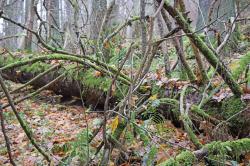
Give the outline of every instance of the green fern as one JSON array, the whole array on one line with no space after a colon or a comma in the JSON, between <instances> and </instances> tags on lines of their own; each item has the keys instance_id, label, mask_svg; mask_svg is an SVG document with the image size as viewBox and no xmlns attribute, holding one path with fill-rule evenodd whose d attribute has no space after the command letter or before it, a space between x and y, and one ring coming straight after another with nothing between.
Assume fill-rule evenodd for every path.
<instances>
[{"instance_id":1,"label":"green fern","mask_svg":"<svg viewBox=\"0 0 250 166\"><path fill-rule=\"evenodd\" d=\"M243 74L244 72L249 64L250 64L250 52L247 53L247 54L240 58L240 59L237 63L237 68L233 70L233 75L235 79L238 79L242 72ZM249 79L249 74L248 76L248 81Z\"/></svg>"},{"instance_id":2,"label":"green fern","mask_svg":"<svg viewBox=\"0 0 250 166\"><path fill-rule=\"evenodd\" d=\"M80 133L77 135L77 137L76 141L72 142L71 145L70 159L71 159L76 156L78 156L80 158L81 162L86 162L87 160L88 155L94 154L92 153L94 153L94 149L91 148L91 146L89 146L88 141L91 136L91 133L87 132L86 128L85 130L84 130ZM89 151L89 154L88 153Z\"/></svg>"},{"instance_id":3,"label":"green fern","mask_svg":"<svg viewBox=\"0 0 250 166\"><path fill-rule=\"evenodd\" d=\"M138 134L144 145L145 146L149 145L150 143L150 138L148 136L146 131L142 129L145 127L143 126L139 127L135 125L133 125L134 131L135 129L136 134Z\"/></svg>"},{"instance_id":4,"label":"green fern","mask_svg":"<svg viewBox=\"0 0 250 166\"><path fill-rule=\"evenodd\" d=\"M150 145L150 147L149 151L145 156L143 159L143 163L145 163L142 165L148 165L146 166L152 165L156 165L154 164L156 157L156 155L158 151L157 147L153 144L154 145Z\"/></svg>"}]
</instances>

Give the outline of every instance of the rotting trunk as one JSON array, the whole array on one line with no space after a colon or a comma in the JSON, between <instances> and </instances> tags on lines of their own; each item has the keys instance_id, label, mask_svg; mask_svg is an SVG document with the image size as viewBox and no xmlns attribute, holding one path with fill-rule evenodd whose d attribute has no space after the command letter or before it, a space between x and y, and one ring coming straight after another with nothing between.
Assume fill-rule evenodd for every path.
<instances>
[{"instance_id":1,"label":"rotting trunk","mask_svg":"<svg viewBox=\"0 0 250 166\"><path fill-rule=\"evenodd\" d=\"M66 76L64 78L60 79L57 83L52 85L47 88L47 90L50 90L59 95L61 95L66 98L74 96L76 97L80 97L80 93L82 90L82 97L84 101L84 104L93 106L93 108L99 107L102 108L104 104L105 98L105 93L103 90L85 85L74 79ZM17 70L13 70L9 71L4 71L2 76L6 79L16 82L23 83L28 81L33 78L38 74L36 73L21 72L17 72ZM60 75L60 73L55 71L52 72L47 74L41 78L40 78L32 83L31 82L31 86L35 89L41 88L42 87L49 83L53 80ZM111 99L111 104L113 101L113 99ZM91 96L88 95L91 94Z\"/></svg>"}]
</instances>

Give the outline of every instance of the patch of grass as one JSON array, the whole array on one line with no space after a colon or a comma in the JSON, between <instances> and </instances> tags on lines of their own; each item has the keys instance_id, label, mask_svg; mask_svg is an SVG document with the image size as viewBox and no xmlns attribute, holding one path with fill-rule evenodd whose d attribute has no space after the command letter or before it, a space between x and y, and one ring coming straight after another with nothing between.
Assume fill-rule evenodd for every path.
<instances>
[{"instance_id":1,"label":"patch of grass","mask_svg":"<svg viewBox=\"0 0 250 166\"><path fill-rule=\"evenodd\" d=\"M0 154L1 156L5 156L8 152L6 147L1 147L0 150Z\"/></svg>"},{"instance_id":2,"label":"patch of grass","mask_svg":"<svg viewBox=\"0 0 250 166\"><path fill-rule=\"evenodd\" d=\"M15 119L15 116L13 112L11 111L6 111L8 112L3 112L3 113L5 120L9 121L10 119L10 121Z\"/></svg>"}]
</instances>

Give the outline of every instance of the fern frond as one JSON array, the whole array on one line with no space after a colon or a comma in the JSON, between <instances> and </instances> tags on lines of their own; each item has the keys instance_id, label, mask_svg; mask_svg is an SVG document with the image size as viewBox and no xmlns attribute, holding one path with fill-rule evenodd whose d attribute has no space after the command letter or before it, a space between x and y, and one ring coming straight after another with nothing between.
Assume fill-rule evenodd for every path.
<instances>
[{"instance_id":1,"label":"fern frond","mask_svg":"<svg viewBox=\"0 0 250 166\"><path fill-rule=\"evenodd\" d=\"M250 52L247 53L242 57L240 59L237 63L237 65L235 69L233 69L233 77L236 79L238 79L241 74L244 73L244 72L249 64L250 64Z\"/></svg>"}]
</instances>

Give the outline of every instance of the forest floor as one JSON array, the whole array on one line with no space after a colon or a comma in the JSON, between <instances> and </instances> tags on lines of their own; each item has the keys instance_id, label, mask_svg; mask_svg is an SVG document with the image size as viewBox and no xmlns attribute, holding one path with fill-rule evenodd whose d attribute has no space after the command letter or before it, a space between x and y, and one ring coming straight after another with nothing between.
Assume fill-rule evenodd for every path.
<instances>
[{"instance_id":1,"label":"forest floor","mask_svg":"<svg viewBox=\"0 0 250 166\"><path fill-rule=\"evenodd\" d=\"M40 95L21 103L16 106L20 114L32 130L33 136L39 143L41 147L51 152L53 155L54 164L57 165L59 160L68 155L70 153L64 147L69 143L76 141L78 135L82 130L86 128L86 119L88 122L88 127L92 130L98 127L98 121L102 120L102 115L97 113L88 113L85 119L84 111L88 110L81 106L64 104L58 102L58 96L49 91L43 91ZM29 141L11 110L10 108L4 110L6 131L11 143L11 147L13 156L17 165L29 166L42 165L47 165L43 158L34 148ZM178 150L184 148L192 150L195 148L189 140L187 135L181 128L177 128L172 125L170 121L164 121L159 129L159 124L152 124L150 127L154 133L158 133L158 136L153 137L153 140L160 146L162 150L158 151L157 157L157 162L159 163L178 153ZM0 132L0 165L10 165L4 139L2 132ZM150 147L144 147L142 142L138 142L134 140L127 149L138 152L142 157L149 148ZM100 132L96 137L94 143L91 144L92 147L96 148L102 139L102 133ZM199 137L201 141L205 143L207 138L201 135ZM2 104L7 103L7 100L3 99L1 101ZM109 128L112 124L112 120L108 122ZM176 146L168 146L168 143L172 143ZM114 151L113 155L115 158L116 152ZM164 133L158 130L164 130ZM164 139L168 141L167 144ZM138 165L140 162L138 158ZM137 123L140 123L139 119ZM136 161L137 159L132 159Z\"/></svg>"},{"instance_id":2,"label":"forest floor","mask_svg":"<svg viewBox=\"0 0 250 166\"><path fill-rule=\"evenodd\" d=\"M89 112L87 108L83 108L80 104L72 104L69 102L63 103L59 101L60 97L49 91L45 91L33 98L21 103L16 106L20 114L28 125L32 130L33 136L39 143L41 147L52 154L54 165L58 165L58 162L71 153L73 151L68 146L77 141L80 133L87 127L86 123L91 130L98 128L98 125L103 117L101 113ZM155 162L160 163L179 153L179 151L185 149L192 150L196 149L189 139L187 133L180 128L176 128L171 122L167 120L160 124L153 123L149 125L150 131L156 134L152 136L152 142L148 146L144 146L142 141L138 142L139 139L135 139L129 143L127 149L131 152L136 153L137 158L131 154L131 163L123 163L122 166L135 165L140 165L143 159L145 154L147 154L152 144L157 145L158 149L159 147ZM12 112L10 108L4 110L5 121L5 125L8 137L10 138L13 157L17 165L29 166L42 165L47 165L43 158L34 148L29 141ZM0 165L10 165L8 158L7 150L5 147L5 143L2 132L0 132ZM96 148L102 142L102 132L99 133L91 144L91 148ZM204 132L197 135L200 142L203 144L210 142L210 139ZM110 128L114 122L114 118L108 122L108 127ZM249 160L250 162L250 154L245 155L245 163ZM118 153L118 152L114 150L112 158L116 158ZM20 85L11 83L11 89ZM2 99L1 102L3 104L7 103L7 99ZM115 165L113 160L110 165ZM25 92L20 95L24 95L29 92ZM142 123L142 121L138 120L138 124ZM95 159L92 164L95 165Z\"/></svg>"}]
</instances>

